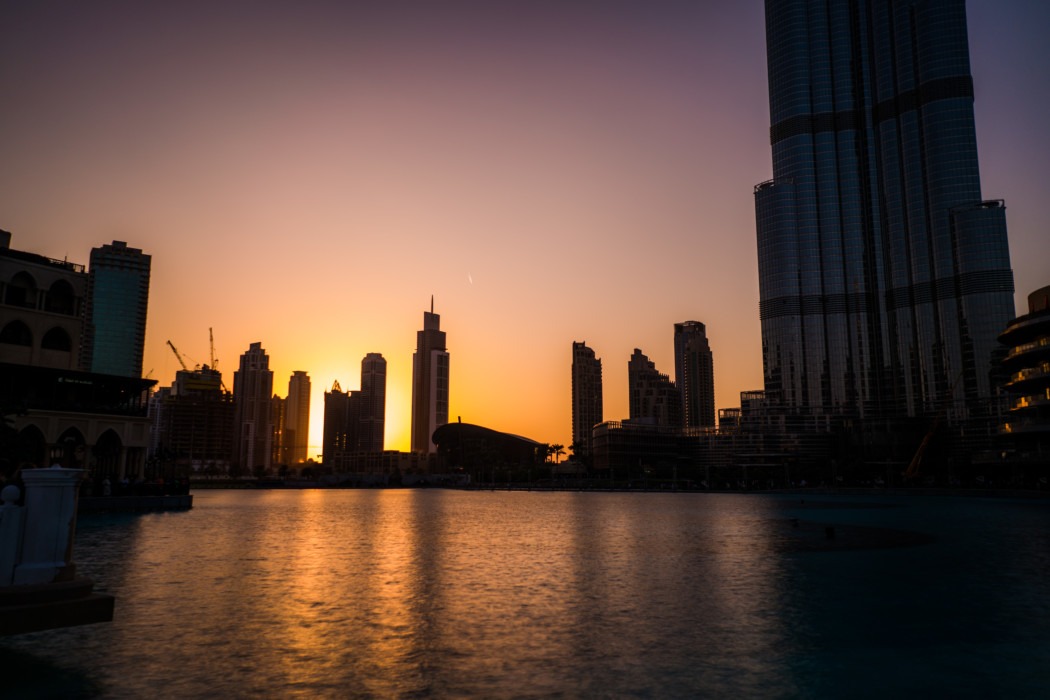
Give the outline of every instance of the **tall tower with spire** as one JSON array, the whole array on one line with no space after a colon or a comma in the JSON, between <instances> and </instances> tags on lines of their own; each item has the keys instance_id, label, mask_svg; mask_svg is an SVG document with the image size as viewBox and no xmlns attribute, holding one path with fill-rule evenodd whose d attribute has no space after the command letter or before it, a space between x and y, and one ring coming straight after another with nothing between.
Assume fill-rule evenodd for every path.
<instances>
[{"instance_id":1,"label":"tall tower with spire","mask_svg":"<svg viewBox=\"0 0 1050 700\"><path fill-rule=\"evenodd\" d=\"M413 452L433 453L437 449L431 437L438 426L447 424L449 407L449 354L446 348L446 335L440 328L440 316L434 312L434 301L432 295L430 312L424 312L423 329L417 332L417 347L413 357L411 448Z\"/></svg>"},{"instance_id":2,"label":"tall tower with spire","mask_svg":"<svg viewBox=\"0 0 1050 700\"><path fill-rule=\"evenodd\" d=\"M985 199L981 193L964 0L853 0L849 2L765 0L773 179L756 186L760 311L766 396L785 410L801 417L859 419L946 414L951 423L987 415L996 392L992 376L998 335L1015 312L1004 202Z\"/></svg>"}]
</instances>

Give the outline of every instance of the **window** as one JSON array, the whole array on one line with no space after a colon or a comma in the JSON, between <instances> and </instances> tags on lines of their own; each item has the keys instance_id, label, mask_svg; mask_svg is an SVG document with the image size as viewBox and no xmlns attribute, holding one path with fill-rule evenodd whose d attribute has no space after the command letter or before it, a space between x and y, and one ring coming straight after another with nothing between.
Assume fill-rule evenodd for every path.
<instances>
[{"instance_id":1,"label":"window","mask_svg":"<svg viewBox=\"0 0 1050 700\"><path fill-rule=\"evenodd\" d=\"M41 349L54 350L69 352L72 350L72 343L69 335L63 328L56 327L49 330L44 336L41 343Z\"/></svg>"},{"instance_id":2,"label":"window","mask_svg":"<svg viewBox=\"0 0 1050 700\"><path fill-rule=\"evenodd\" d=\"M0 333L0 343L13 345L26 346L32 346L32 333L26 324L20 321L14 320L5 325Z\"/></svg>"}]
</instances>

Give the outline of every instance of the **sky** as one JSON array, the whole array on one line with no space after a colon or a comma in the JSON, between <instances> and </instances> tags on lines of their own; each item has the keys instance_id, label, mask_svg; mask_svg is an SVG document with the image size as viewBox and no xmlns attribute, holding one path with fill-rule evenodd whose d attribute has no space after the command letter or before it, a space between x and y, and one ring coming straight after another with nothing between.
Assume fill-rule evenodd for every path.
<instances>
[{"instance_id":1,"label":"sky","mask_svg":"<svg viewBox=\"0 0 1050 700\"><path fill-rule=\"evenodd\" d=\"M763 2L752 0L350 2L276 1L146 3L114 0L42 2L0 2L0 228L12 232L12 248L87 264L91 248L119 239L153 256L143 373L167 386L179 368L168 339L193 363L209 363L209 327L226 385L251 342L261 342L270 357L275 393L284 396L293 370L307 370L312 380L310 455L320 454L324 390L359 388L361 359L373 351L388 361L386 448L409 448L412 352L432 295L451 356L450 418L565 446L571 443L571 342L585 341L603 361L605 420L627 418L627 361L637 347L673 378L673 323L704 321L714 356L716 408L739 406L739 392L762 388L753 186L771 177ZM1042 0L972 0L967 4L983 197L1005 199L1018 311L1025 312L1027 293L1050 283L1050 210L1045 206L1050 114L1050 4Z\"/></svg>"}]
</instances>

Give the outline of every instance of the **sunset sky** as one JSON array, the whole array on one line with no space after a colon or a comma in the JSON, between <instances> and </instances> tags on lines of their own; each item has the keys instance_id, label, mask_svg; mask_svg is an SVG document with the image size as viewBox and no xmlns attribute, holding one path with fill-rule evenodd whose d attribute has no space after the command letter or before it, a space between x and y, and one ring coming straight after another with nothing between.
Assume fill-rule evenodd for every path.
<instances>
[{"instance_id":1,"label":"sunset sky","mask_svg":"<svg viewBox=\"0 0 1050 700\"><path fill-rule=\"evenodd\" d=\"M320 453L324 393L337 379L344 390L358 388L363 355L378 351L388 360L387 449L408 449L412 351L432 294L451 353L451 417L547 442L571 443L570 374L572 341L586 341L604 362L605 419L627 418L627 360L636 346L673 378L673 323L704 321L714 354L717 407L739 406L739 391L762 388L753 186L771 177L763 1L435 1L51 2L0 2L0 228L12 232L12 247L87 264L90 248L117 239L153 255L144 369L166 386L180 367L165 341L170 340L193 362L208 363L210 326L227 386L248 344L260 341L271 358L275 392L284 397L291 372L305 369L313 381L310 455ZM1050 4L1044 0L972 0L968 5L983 197L1005 199L1019 310L1029 292L1050 282L1050 215L1046 170L1050 162Z\"/></svg>"}]
</instances>

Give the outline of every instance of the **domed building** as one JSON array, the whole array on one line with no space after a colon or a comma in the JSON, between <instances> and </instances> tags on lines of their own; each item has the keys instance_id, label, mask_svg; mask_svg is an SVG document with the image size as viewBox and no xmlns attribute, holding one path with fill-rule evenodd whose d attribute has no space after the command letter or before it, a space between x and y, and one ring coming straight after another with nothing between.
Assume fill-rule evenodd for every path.
<instances>
[{"instance_id":1,"label":"domed building","mask_svg":"<svg viewBox=\"0 0 1050 700\"><path fill-rule=\"evenodd\" d=\"M436 445L440 466L452 472L470 475L472 481L499 480L525 480L531 468L543 464L546 454L546 445L531 439L468 423L456 422L440 426L434 431L432 440Z\"/></svg>"}]
</instances>

